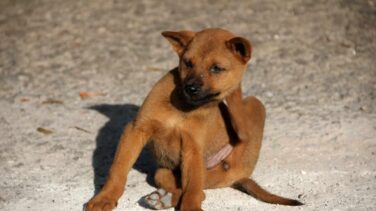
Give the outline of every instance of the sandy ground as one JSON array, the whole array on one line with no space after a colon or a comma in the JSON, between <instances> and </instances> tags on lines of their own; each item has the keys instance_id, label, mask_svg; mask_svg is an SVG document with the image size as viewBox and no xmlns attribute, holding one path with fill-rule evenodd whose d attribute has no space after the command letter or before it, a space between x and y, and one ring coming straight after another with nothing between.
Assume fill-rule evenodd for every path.
<instances>
[{"instance_id":1,"label":"sandy ground","mask_svg":"<svg viewBox=\"0 0 376 211\"><path fill-rule=\"evenodd\" d=\"M223 27L252 40L254 49L253 58L243 84L246 94L258 96L266 105L268 112L264 143L259 162L253 176L260 184L272 192L302 200L307 205L295 208L266 204L230 188L206 191L206 199L202 206L207 210L376 210L376 1L358 0L309 0L195 1L106 1L0 0L0 210L79 210L104 181L122 128L136 113L145 96L158 79L177 64L177 58L166 41L160 35L160 31L185 29L198 30L208 27ZM118 210L144 210L137 200L155 189L150 182L154 165L146 151L130 173L126 192L119 202ZM79 91L89 91L104 94L82 100ZM51 130L51 134L36 131L39 127Z\"/></svg>"}]
</instances>

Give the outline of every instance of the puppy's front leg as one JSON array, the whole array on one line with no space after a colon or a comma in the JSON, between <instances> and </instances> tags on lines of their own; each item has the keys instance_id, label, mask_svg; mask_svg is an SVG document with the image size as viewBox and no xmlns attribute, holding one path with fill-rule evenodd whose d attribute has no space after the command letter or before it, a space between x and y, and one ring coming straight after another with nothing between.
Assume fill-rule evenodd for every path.
<instances>
[{"instance_id":1,"label":"puppy's front leg","mask_svg":"<svg viewBox=\"0 0 376 211\"><path fill-rule=\"evenodd\" d=\"M232 125L238 136L241 141L247 141L250 136L251 131L249 130L250 126L250 123L247 117L248 116L243 116L246 114L243 102L242 95L241 85L239 85L239 87L234 91L226 97L226 99L228 110L230 114L231 120Z\"/></svg>"},{"instance_id":2,"label":"puppy's front leg","mask_svg":"<svg viewBox=\"0 0 376 211\"><path fill-rule=\"evenodd\" d=\"M203 192L205 176L205 171L203 159L203 149L198 139L192 136L188 133L182 135L182 167L181 165L182 173L182 187L183 193L180 211L201 211L201 204L205 197Z\"/></svg>"},{"instance_id":3,"label":"puppy's front leg","mask_svg":"<svg viewBox=\"0 0 376 211\"><path fill-rule=\"evenodd\" d=\"M129 123L124 131L119 144L117 150L114 160L110 169L108 177L106 182L104 186L100 192L89 201L86 205L86 211L106 210L111 210L115 208L118 200L121 196L124 191L124 187L126 182L126 178L129 171L135 162L143 147L151 136L151 134L148 129L144 126L137 126L134 121Z\"/></svg>"}]
</instances>

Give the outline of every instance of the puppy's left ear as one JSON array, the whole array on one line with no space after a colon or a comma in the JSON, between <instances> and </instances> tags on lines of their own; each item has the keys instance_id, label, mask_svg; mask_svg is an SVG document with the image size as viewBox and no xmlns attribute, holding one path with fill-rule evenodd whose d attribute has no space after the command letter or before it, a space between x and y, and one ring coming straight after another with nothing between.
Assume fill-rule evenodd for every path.
<instances>
[{"instance_id":1,"label":"puppy's left ear","mask_svg":"<svg viewBox=\"0 0 376 211\"><path fill-rule=\"evenodd\" d=\"M238 58L245 63L246 63L250 60L252 51L252 48L250 43L247 39L240 37L235 37L227 41L226 42L226 46L232 51L233 51Z\"/></svg>"},{"instance_id":2,"label":"puppy's left ear","mask_svg":"<svg viewBox=\"0 0 376 211\"><path fill-rule=\"evenodd\" d=\"M184 52L184 50L195 35L197 33L190 31L178 31L180 32L164 31L166 32L162 32L162 36L164 36L170 43L179 56Z\"/></svg>"}]
</instances>

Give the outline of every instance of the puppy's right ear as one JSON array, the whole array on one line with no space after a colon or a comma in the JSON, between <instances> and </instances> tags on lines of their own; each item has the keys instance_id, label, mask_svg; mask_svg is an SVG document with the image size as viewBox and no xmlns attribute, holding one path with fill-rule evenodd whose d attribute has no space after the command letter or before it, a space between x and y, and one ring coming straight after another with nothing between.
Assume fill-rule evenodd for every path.
<instances>
[{"instance_id":1,"label":"puppy's right ear","mask_svg":"<svg viewBox=\"0 0 376 211\"><path fill-rule=\"evenodd\" d=\"M190 31L181 31L177 32L165 31L166 32L162 32L162 36L164 36L170 43L179 56L184 52L184 50L195 35L197 33Z\"/></svg>"}]
</instances>

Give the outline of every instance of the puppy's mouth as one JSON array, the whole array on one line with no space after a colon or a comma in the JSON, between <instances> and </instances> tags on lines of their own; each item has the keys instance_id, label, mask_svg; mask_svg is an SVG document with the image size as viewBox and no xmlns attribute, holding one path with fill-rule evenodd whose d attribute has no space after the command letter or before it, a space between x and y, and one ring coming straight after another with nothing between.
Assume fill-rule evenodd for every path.
<instances>
[{"instance_id":1,"label":"puppy's mouth","mask_svg":"<svg viewBox=\"0 0 376 211\"><path fill-rule=\"evenodd\" d=\"M215 97L219 96L220 94L219 92L213 93L206 91L207 92L203 92L198 95L190 95L183 90L183 94L185 102L188 104L192 106L200 106L210 102L212 102L216 100Z\"/></svg>"}]
</instances>

